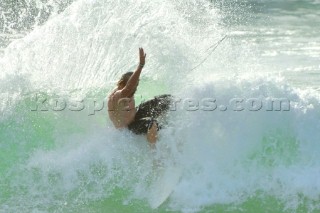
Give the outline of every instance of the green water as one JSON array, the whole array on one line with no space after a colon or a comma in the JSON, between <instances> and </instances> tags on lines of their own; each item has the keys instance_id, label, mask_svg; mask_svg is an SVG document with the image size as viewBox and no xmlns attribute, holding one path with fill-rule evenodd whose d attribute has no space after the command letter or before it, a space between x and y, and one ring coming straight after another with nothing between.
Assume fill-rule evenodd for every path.
<instances>
[{"instance_id":1,"label":"green water","mask_svg":"<svg viewBox=\"0 0 320 213\"><path fill-rule=\"evenodd\" d=\"M320 70L319 57L319 5L319 1L222 1L161 1L146 2L86 1L78 0L64 11L52 17L40 27L31 28L32 22L27 25L27 36L1 30L13 39L4 42L1 49L0 98L0 212L211 212L320 212L319 151L320 132L319 83ZM167 126L161 132L156 151L150 149L144 136L137 136L125 130L116 130L107 116L106 98L124 71L134 71L138 58L136 49L142 45L147 53L147 62L142 74L135 98L137 105L159 94L171 94L180 99L177 110L169 113ZM198 100L215 97L217 105L229 103L232 98L258 98L265 101L275 98L286 98L290 100L290 111L222 111L219 107L214 111L189 111L182 108L188 99ZM173 166L181 171L180 179L171 189L171 194L159 208L153 209L148 198L162 196L151 189L153 184L160 189L170 186L170 179L162 185L158 181L168 177L164 172ZM226 34L228 38L213 52L209 52L213 45ZM80 101L85 107L81 110L75 110L73 104ZM48 100L44 105L36 99L37 95Z\"/></svg>"}]
</instances>

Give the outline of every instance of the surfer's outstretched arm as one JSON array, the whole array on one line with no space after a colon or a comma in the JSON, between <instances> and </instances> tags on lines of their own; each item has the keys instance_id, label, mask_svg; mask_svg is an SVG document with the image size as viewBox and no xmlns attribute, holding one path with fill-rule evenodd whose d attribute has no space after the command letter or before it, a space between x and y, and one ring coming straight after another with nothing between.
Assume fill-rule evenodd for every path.
<instances>
[{"instance_id":1,"label":"surfer's outstretched arm","mask_svg":"<svg viewBox=\"0 0 320 213\"><path fill-rule=\"evenodd\" d=\"M145 63L146 54L144 52L143 48L139 48L139 50L140 64L139 64L137 69L131 76L128 81L126 85L121 91L121 97L127 97L131 95L135 91L138 84L140 75Z\"/></svg>"}]
</instances>

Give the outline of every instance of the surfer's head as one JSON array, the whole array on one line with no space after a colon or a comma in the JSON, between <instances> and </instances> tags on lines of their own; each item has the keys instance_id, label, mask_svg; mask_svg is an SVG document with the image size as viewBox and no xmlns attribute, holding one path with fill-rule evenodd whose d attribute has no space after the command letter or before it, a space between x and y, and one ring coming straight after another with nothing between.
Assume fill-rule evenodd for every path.
<instances>
[{"instance_id":1,"label":"surfer's head","mask_svg":"<svg viewBox=\"0 0 320 213\"><path fill-rule=\"evenodd\" d=\"M124 74L123 74L117 84L119 90L120 88L120 90L123 89L125 87L128 81L133 73L134 72L128 72ZM136 87L132 95L130 96L133 96L137 89L137 87Z\"/></svg>"},{"instance_id":2,"label":"surfer's head","mask_svg":"<svg viewBox=\"0 0 320 213\"><path fill-rule=\"evenodd\" d=\"M121 89L125 87L129 79L133 73L134 72L128 72L124 74L123 74L117 84L118 88Z\"/></svg>"}]
</instances>

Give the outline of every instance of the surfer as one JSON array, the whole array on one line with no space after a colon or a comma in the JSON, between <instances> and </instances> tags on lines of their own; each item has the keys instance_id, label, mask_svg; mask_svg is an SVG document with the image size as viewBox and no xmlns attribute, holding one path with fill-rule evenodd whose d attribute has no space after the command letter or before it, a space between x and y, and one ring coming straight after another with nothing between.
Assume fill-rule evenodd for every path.
<instances>
[{"instance_id":1,"label":"surfer","mask_svg":"<svg viewBox=\"0 0 320 213\"><path fill-rule=\"evenodd\" d=\"M137 89L139 82L139 78L143 68L145 64L146 55L144 52L143 48L139 48L139 54L140 62L135 72L128 72L122 75L122 76L118 82L116 87L111 93L108 98L108 111L109 117L113 123L115 127L119 129L123 128L127 128L134 133L139 135L141 134L145 134L147 139L151 144L155 144L157 140L158 136L158 131L161 127L156 119L161 115L168 111L171 100L171 95L163 95L157 96L153 99L148 101L141 104L136 108L135 105L134 95Z\"/></svg>"}]
</instances>

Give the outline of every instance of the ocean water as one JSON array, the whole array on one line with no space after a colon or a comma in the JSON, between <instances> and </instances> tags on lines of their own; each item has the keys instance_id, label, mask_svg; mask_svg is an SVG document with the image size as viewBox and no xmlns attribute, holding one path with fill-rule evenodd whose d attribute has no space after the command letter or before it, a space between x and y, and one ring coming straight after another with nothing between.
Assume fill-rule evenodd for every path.
<instances>
[{"instance_id":1,"label":"ocean water","mask_svg":"<svg viewBox=\"0 0 320 213\"><path fill-rule=\"evenodd\" d=\"M76 0L60 14L54 14L40 26L35 26L3 47L0 62L0 212L204 212L320 212L320 28L320 2L316 0L207 1L203 0L191 1ZM105 100L122 73L134 70L138 62L138 47L143 47L147 53L146 66L142 74L135 102L140 103L158 94L169 93L178 98L175 107L170 110L166 119L166 128L161 130L155 151L150 149L144 137L134 135L127 131L115 130L107 116ZM161 191L153 188L171 188L172 192L166 201L157 208L152 208L150 198L161 197ZM174 168L181 173L178 183L170 179L170 168Z\"/></svg>"}]
</instances>

